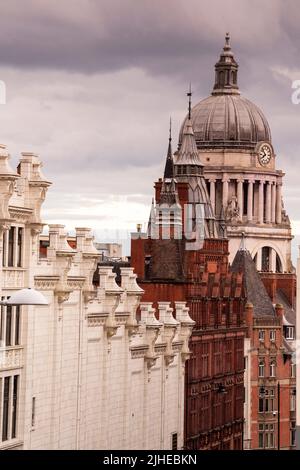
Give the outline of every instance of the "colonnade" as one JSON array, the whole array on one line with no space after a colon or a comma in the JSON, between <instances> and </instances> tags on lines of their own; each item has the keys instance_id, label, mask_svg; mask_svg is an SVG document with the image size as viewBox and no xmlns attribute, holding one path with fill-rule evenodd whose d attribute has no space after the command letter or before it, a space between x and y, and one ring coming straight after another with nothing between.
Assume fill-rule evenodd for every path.
<instances>
[{"instance_id":1,"label":"colonnade","mask_svg":"<svg viewBox=\"0 0 300 470\"><path fill-rule=\"evenodd\" d=\"M260 223L275 223L280 224L282 221L282 210L281 201L282 183L280 179L274 180L259 179L258 177L244 178L240 177L236 178L230 178L226 175L220 180L222 183L222 206L226 209L229 199L229 182L236 181L236 192L235 194L240 211L239 212L239 221L246 220L250 222L252 221ZM213 209L216 210L216 184L218 180L217 178L209 178L210 199ZM247 190L247 210L245 215L243 208L244 202L244 191ZM255 201L254 194L255 192L254 185L258 194L258 206L256 211L254 205Z\"/></svg>"}]
</instances>

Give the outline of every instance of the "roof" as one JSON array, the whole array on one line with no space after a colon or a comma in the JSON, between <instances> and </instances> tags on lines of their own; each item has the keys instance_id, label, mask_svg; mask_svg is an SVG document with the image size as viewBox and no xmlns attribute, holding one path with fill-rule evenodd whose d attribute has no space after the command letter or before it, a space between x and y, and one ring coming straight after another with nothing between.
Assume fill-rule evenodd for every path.
<instances>
[{"instance_id":1,"label":"roof","mask_svg":"<svg viewBox=\"0 0 300 470\"><path fill-rule=\"evenodd\" d=\"M271 134L268 122L261 110L253 103L240 95L238 84L238 65L231 50L229 34L227 34L225 40L225 44L219 60L215 66L215 82L213 88L212 94L195 105L191 111L191 121L198 149L217 148L234 148L249 149L253 150L258 142L271 142ZM179 146L183 141L183 136L186 123L190 120L188 115L182 125L179 138Z\"/></svg>"},{"instance_id":2,"label":"roof","mask_svg":"<svg viewBox=\"0 0 300 470\"><path fill-rule=\"evenodd\" d=\"M253 103L240 95L224 94L219 94L210 96L201 101L192 108L191 117L191 121L198 149L214 146L219 147L225 147L254 148L256 144L261 141L271 142L271 132L267 120L261 110ZM179 140L182 142L184 129L188 118L187 116L181 128Z\"/></svg>"},{"instance_id":3,"label":"roof","mask_svg":"<svg viewBox=\"0 0 300 470\"><path fill-rule=\"evenodd\" d=\"M277 290L275 298L276 302L276 303L281 303L284 309L284 316L289 325L295 325L296 323L296 313L294 309L292 307L284 293L280 290Z\"/></svg>"},{"instance_id":4,"label":"roof","mask_svg":"<svg viewBox=\"0 0 300 470\"><path fill-rule=\"evenodd\" d=\"M256 269L256 267L248 250L243 249L239 249L236 254L231 267L231 272L242 272L244 275L244 282L245 294L247 301L253 304L254 317L275 316L275 313L273 305L264 285L259 273Z\"/></svg>"},{"instance_id":5,"label":"roof","mask_svg":"<svg viewBox=\"0 0 300 470\"><path fill-rule=\"evenodd\" d=\"M197 165L202 167L203 165L199 157L196 143L192 125L191 120L187 119L184 124L182 131L182 142L175 161L176 165Z\"/></svg>"}]
</instances>

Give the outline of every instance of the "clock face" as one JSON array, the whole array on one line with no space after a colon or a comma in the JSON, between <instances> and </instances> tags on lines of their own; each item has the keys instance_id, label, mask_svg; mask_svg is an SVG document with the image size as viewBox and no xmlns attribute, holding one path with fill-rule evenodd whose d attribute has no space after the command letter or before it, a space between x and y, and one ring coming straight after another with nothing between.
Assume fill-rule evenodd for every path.
<instances>
[{"instance_id":1,"label":"clock face","mask_svg":"<svg viewBox=\"0 0 300 470\"><path fill-rule=\"evenodd\" d=\"M263 144L259 149L258 155L260 164L262 165L266 165L270 162L272 155L272 150L269 144Z\"/></svg>"}]
</instances>

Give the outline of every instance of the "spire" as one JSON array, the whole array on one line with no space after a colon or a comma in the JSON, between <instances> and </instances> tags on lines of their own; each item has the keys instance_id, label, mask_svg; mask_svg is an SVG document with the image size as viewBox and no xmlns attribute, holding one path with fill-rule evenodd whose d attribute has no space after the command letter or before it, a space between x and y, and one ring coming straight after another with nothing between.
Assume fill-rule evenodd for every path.
<instances>
[{"instance_id":1,"label":"spire","mask_svg":"<svg viewBox=\"0 0 300 470\"><path fill-rule=\"evenodd\" d=\"M176 165L197 165L203 167L203 165L200 160L198 153L196 142L193 130L191 120L187 119L184 127L181 146L178 152L176 161Z\"/></svg>"},{"instance_id":2,"label":"spire","mask_svg":"<svg viewBox=\"0 0 300 470\"><path fill-rule=\"evenodd\" d=\"M232 52L230 44L230 37L229 33L226 33L225 40L225 44L221 53L219 61L216 63L215 68L216 71L214 88L212 93L213 95L220 94L239 94L239 91L237 83L237 77L238 65L234 58L233 52Z\"/></svg>"},{"instance_id":3,"label":"spire","mask_svg":"<svg viewBox=\"0 0 300 470\"><path fill-rule=\"evenodd\" d=\"M174 165L173 160L172 143L171 145L172 139L172 133L171 135L172 129L172 123L171 118L170 116L169 136L169 140L168 147L167 156L164 173L164 179L172 179L174 176Z\"/></svg>"}]
</instances>

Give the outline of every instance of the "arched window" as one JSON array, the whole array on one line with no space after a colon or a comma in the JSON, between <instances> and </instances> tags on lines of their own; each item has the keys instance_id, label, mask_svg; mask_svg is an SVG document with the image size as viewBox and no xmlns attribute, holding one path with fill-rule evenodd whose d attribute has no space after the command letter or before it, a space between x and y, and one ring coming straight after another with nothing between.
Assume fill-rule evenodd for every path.
<instances>
[{"instance_id":1,"label":"arched window","mask_svg":"<svg viewBox=\"0 0 300 470\"><path fill-rule=\"evenodd\" d=\"M225 75L223 71L222 70L219 74L219 83L222 88L225 84Z\"/></svg>"},{"instance_id":2,"label":"arched window","mask_svg":"<svg viewBox=\"0 0 300 470\"><path fill-rule=\"evenodd\" d=\"M264 377L265 373L265 365L263 361L262 360L259 362L259 366L258 375L260 377Z\"/></svg>"},{"instance_id":3,"label":"arched window","mask_svg":"<svg viewBox=\"0 0 300 470\"><path fill-rule=\"evenodd\" d=\"M261 271L262 271L266 272L271 271L271 264L270 266L271 260L271 248L266 246L262 248L262 262Z\"/></svg>"},{"instance_id":4,"label":"arched window","mask_svg":"<svg viewBox=\"0 0 300 470\"><path fill-rule=\"evenodd\" d=\"M276 254L276 271L277 273L281 273L283 272L282 265L281 261L277 253Z\"/></svg>"},{"instance_id":5,"label":"arched window","mask_svg":"<svg viewBox=\"0 0 300 470\"><path fill-rule=\"evenodd\" d=\"M254 260L255 261L256 261L257 268L259 271L266 272L276 272L280 273L283 272L282 264L280 258L278 254L275 249L269 246L265 246L261 248L261 266L257 266L257 258L258 260L257 254L255 255Z\"/></svg>"}]
</instances>

